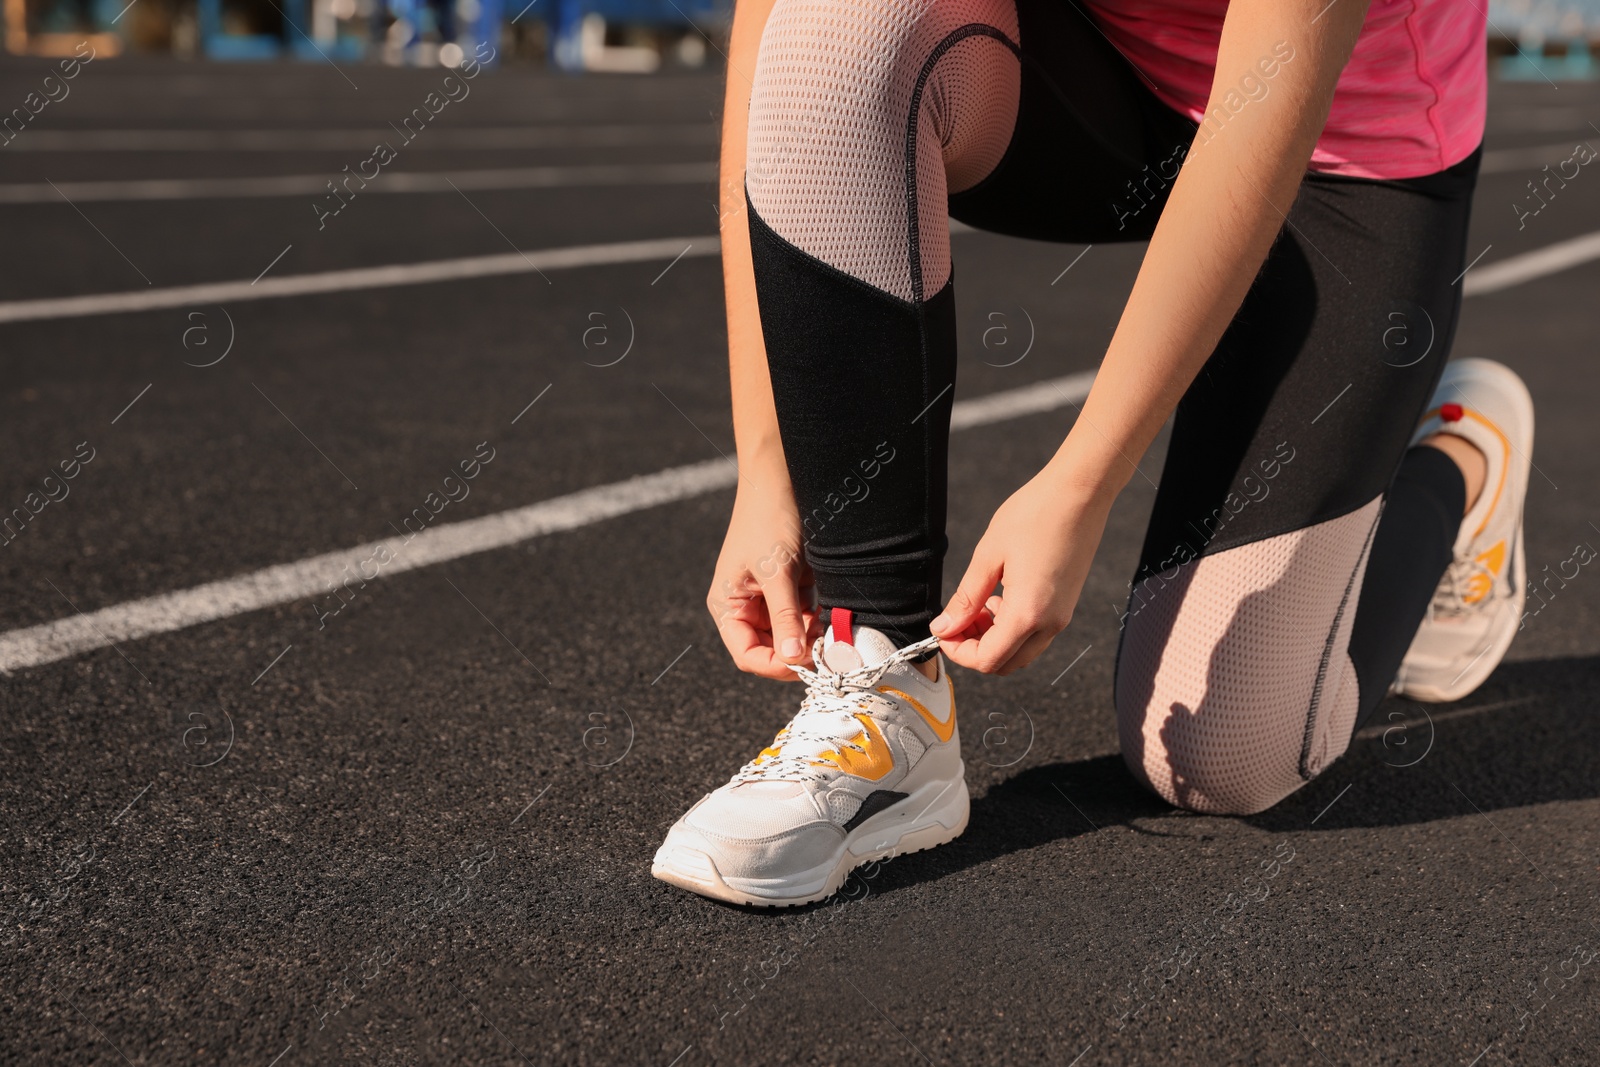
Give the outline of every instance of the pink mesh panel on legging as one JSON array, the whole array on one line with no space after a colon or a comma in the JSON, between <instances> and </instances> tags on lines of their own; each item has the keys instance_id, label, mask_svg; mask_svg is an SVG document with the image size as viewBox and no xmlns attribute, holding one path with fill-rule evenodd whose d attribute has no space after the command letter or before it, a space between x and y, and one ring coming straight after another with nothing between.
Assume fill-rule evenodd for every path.
<instances>
[{"instance_id":1,"label":"pink mesh panel on legging","mask_svg":"<svg viewBox=\"0 0 1600 1067\"><path fill-rule=\"evenodd\" d=\"M906 301L934 295L950 275L947 195L976 185L998 164L1011 140L1019 101L1018 20L1012 0L777 0L764 29L751 94L745 185L753 207L778 235L815 258ZM915 152L918 253L913 261L907 185L908 122L920 79ZM921 286L915 284L912 262L920 262ZM945 45L930 70L927 63Z\"/></svg>"},{"instance_id":2,"label":"pink mesh panel on legging","mask_svg":"<svg viewBox=\"0 0 1600 1067\"><path fill-rule=\"evenodd\" d=\"M1192 810L1221 814L1249 814L1265 810L1306 783L1346 750L1358 708L1358 684L1347 649L1371 537L1381 508L1381 497L1352 513L1312 526L1199 558L1179 567L1176 575L1154 575L1139 584L1129 607L1118 667L1116 698L1122 752L1132 771L1169 802Z\"/></svg>"}]
</instances>

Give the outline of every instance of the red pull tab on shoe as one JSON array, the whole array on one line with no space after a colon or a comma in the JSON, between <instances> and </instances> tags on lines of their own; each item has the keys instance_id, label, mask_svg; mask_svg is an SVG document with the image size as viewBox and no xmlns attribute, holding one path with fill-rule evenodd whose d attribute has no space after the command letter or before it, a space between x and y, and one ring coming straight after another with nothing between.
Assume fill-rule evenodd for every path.
<instances>
[{"instance_id":1,"label":"red pull tab on shoe","mask_svg":"<svg viewBox=\"0 0 1600 1067\"><path fill-rule=\"evenodd\" d=\"M831 609L831 624L834 641L853 646L853 611L836 607Z\"/></svg>"},{"instance_id":2,"label":"red pull tab on shoe","mask_svg":"<svg viewBox=\"0 0 1600 1067\"><path fill-rule=\"evenodd\" d=\"M1446 403L1441 405L1439 412L1441 420L1445 422L1455 422L1460 420L1464 414L1464 410L1461 404L1455 403Z\"/></svg>"}]
</instances>

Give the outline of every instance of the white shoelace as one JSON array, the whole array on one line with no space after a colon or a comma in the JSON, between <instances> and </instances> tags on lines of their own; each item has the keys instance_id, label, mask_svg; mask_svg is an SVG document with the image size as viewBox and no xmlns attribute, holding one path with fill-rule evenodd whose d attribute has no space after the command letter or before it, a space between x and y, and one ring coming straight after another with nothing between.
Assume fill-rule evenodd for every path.
<instances>
[{"instance_id":1,"label":"white shoelace","mask_svg":"<svg viewBox=\"0 0 1600 1067\"><path fill-rule=\"evenodd\" d=\"M866 750L852 740L861 736L861 723L854 718L859 711L870 710L873 702L883 700L874 687L890 669L938 648L938 639L932 637L897 650L880 662L840 673L826 667L823 655L824 638L819 638L813 647L812 658L818 670L788 665L807 685L800 709L773 744L780 750L774 755L749 762L731 779L733 784L762 780L802 780L823 778L812 766L819 754L846 746L864 754Z\"/></svg>"},{"instance_id":2,"label":"white shoelace","mask_svg":"<svg viewBox=\"0 0 1600 1067\"><path fill-rule=\"evenodd\" d=\"M1472 613L1490 601L1496 575L1478 559L1467 557L1457 557L1451 561L1435 592L1431 608L1435 615L1460 616ZM1468 602L1466 598L1474 579L1480 576L1487 581L1489 592L1475 602Z\"/></svg>"}]
</instances>

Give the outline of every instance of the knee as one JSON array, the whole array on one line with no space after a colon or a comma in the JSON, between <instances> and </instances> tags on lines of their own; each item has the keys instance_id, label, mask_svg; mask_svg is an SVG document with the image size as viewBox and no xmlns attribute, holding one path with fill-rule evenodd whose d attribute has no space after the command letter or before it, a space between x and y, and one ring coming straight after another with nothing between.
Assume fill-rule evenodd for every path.
<instances>
[{"instance_id":1,"label":"knee","mask_svg":"<svg viewBox=\"0 0 1600 1067\"><path fill-rule=\"evenodd\" d=\"M1251 815L1268 809L1309 781L1300 771L1301 738L1288 729L1264 730L1247 709L1230 700L1209 695L1192 707L1178 700L1163 706L1152 704L1130 708L1119 701L1118 714L1123 758L1136 778L1173 805L1198 812L1225 815Z\"/></svg>"},{"instance_id":2,"label":"knee","mask_svg":"<svg viewBox=\"0 0 1600 1067\"><path fill-rule=\"evenodd\" d=\"M1132 773L1153 791L1176 806L1211 814L1246 815L1266 810L1307 783L1334 754L1318 746L1332 739L1326 726L1307 714L1315 702L1316 656L1273 654L1273 636L1262 618L1251 622L1249 605L1230 601L1224 588L1193 589L1186 575L1127 621L1117 671L1116 702L1121 750Z\"/></svg>"},{"instance_id":3,"label":"knee","mask_svg":"<svg viewBox=\"0 0 1600 1067\"><path fill-rule=\"evenodd\" d=\"M1014 0L776 0L764 28L753 76L750 101L750 151L790 152L819 136L869 151L873 143L887 136L889 143L904 143L904 127L914 118L907 110L929 73L924 69L931 57L958 48L982 48L985 39L997 52L969 65L969 75L981 82L1004 81L1013 96L1015 79L988 69L1001 54L1007 58L1000 68L1017 66L1006 47L993 37L956 41L981 25L1015 45L1020 35Z\"/></svg>"},{"instance_id":4,"label":"knee","mask_svg":"<svg viewBox=\"0 0 1600 1067\"><path fill-rule=\"evenodd\" d=\"M1181 567L1174 580L1157 589L1141 583L1139 609L1127 617L1119 659L1116 700L1124 759L1136 775L1170 803L1210 814L1252 814L1269 808L1310 781L1347 748L1359 708L1359 682L1347 652L1354 613L1344 610L1353 589L1358 590L1369 533L1377 512L1376 502L1347 517L1207 555Z\"/></svg>"}]
</instances>

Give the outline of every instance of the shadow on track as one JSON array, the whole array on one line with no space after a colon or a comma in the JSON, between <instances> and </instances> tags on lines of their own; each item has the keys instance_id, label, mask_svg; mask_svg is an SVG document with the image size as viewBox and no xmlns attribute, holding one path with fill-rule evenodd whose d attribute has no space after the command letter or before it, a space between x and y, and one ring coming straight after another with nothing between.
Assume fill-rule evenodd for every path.
<instances>
[{"instance_id":1,"label":"shadow on track","mask_svg":"<svg viewBox=\"0 0 1600 1067\"><path fill-rule=\"evenodd\" d=\"M1428 705L1390 698L1344 755L1313 782L1269 811L1242 819L1250 826L1274 833L1394 826L1479 815L1505 809L1600 796L1600 716L1594 707L1600 690L1600 656L1506 663L1476 693L1454 704ZM1027 768L974 799L967 833L948 846L896 859L874 880L873 894L882 894L958 872L1006 855L1120 824L1141 833L1163 836L1148 820L1185 820L1198 817L1170 806L1135 782L1118 754Z\"/></svg>"},{"instance_id":2,"label":"shadow on track","mask_svg":"<svg viewBox=\"0 0 1600 1067\"><path fill-rule=\"evenodd\" d=\"M1428 705L1390 698L1377 709L1370 727L1357 736L1348 753L1306 788L1273 809L1247 819L1250 824L1271 831L1306 829L1314 817L1316 831L1405 825L1554 802L1590 799L1600 795L1600 656L1503 663L1482 687L1460 702Z\"/></svg>"}]
</instances>

